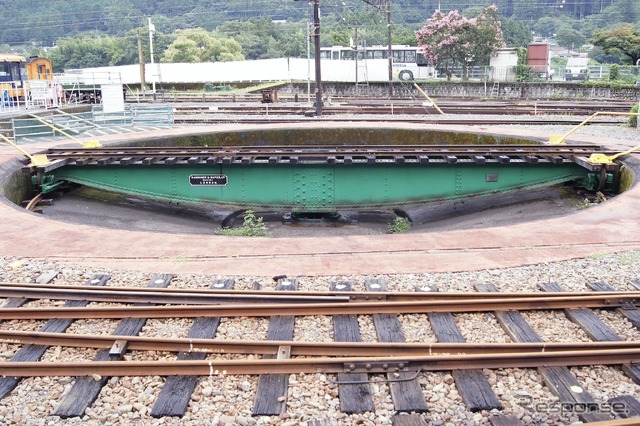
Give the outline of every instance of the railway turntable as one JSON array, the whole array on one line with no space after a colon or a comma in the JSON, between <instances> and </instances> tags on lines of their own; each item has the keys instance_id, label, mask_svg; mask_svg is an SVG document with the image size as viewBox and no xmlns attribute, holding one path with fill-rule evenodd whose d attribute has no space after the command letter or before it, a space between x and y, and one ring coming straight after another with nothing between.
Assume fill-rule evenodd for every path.
<instances>
[{"instance_id":1,"label":"railway turntable","mask_svg":"<svg viewBox=\"0 0 640 426\"><path fill-rule=\"evenodd\" d=\"M618 192L620 167L618 163L605 164L590 162L592 155L606 155L601 147L590 145L553 146L545 145L389 145L315 146L134 147L78 148L54 148L44 153L49 161L46 165L28 166L23 169L32 175L33 185L45 194L73 184L180 204L205 204L232 211L253 210L279 211L294 214L336 213L345 210L401 209L410 206L482 196L493 196L567 182L591 192L604 191L611 193Z\"/></svg>"}]
</instances>

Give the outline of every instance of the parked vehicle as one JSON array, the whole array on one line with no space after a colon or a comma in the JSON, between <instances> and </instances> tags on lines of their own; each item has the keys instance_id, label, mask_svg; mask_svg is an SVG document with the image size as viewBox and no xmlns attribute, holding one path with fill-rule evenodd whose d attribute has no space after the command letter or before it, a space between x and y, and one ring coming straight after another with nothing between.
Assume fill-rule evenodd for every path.
<instances>
[{"instance_id":1,"label":"parked vehicle","mask_svg":"<svg viewBox=\"0 0 640 426\"><path fill-rule=\"evenodd\" d=\"M357 59L360 63L356 68L358 72L358 81L384 80L388 74L388 62L382 60L388 59L388 46L365 46L357 47L333 46L321 48L320 56L323 61L353 61ZM437 77L437 73L433 65L424 58L419 48L406 45L392 45L393 65L393 78L402 81L412 81L416 79L424 79ZM384 78L373 77L379 75Z\"/></svg>"},{"instance_id":2,"label":"parked vehicle","mask_svg":"<svg viewBox=\"0 0 640 426\"><path fill-rule=\"evenodd\" d=\"M550 60L550 47L549 43L536 42L528 44L527 48L527 65L531 67L531 69L538 77L546 79L551 79L553 75Z\"/></svg>"},{"instance_id":3,"label":"parked vehicle","mask_svg":"<svg viewBox=\"0 0 640 426\"><path fill-rule=\"evenodd\" d=\"M588 66L588 58L569 58L566 65L565 74L565 81L584 81L588 80L589 73Z\"/></svg>"}]
</instances>

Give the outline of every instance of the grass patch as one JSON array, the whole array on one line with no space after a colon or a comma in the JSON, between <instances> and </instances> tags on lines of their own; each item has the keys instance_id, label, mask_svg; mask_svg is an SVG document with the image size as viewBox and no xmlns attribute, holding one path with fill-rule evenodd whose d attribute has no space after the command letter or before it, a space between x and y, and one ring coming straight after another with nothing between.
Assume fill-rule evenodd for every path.
<instances>
[{"instance_id":1,"label":"grass patch","mask_svg":"<svg viewBox=\"0 0 640 426\"><path fill-rule=\"evenodd\" d=\"M388 232L392 234L398 234L407 232L411 227L411 222L407 218L401 217L395 217L392 223L389 224L388 228Z\"/></svg>"},{"instance_id":2,"label":"grass patch","mask_svg":"<svg viewBox=\"0 0 640 426\"><path fill-rule=\"evenodd\" d=\"M271 235L266 224L263 221L263 217L256 217L254 212L250 210L245 211L243 225L236 228L222 228L218 233L222 235L229 236L258 237L267 237Z\"/></svg>"}]
</instances>

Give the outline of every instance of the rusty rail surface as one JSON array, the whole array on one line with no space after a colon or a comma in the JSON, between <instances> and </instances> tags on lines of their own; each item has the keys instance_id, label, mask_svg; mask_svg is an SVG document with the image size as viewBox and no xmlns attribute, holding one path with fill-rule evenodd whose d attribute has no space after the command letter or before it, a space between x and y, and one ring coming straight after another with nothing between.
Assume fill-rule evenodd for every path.
<instances>
[{"instance_id":1,"label":"rusty rail surface","mask_svg":"<svg viewBox=\"0 0 640 426\"><path fill-rule=\"evenodd\" d=\"M144 166L161 163L175 165L257 164L264 165L321 163L332 164L432 164L456 162L473 164L486 162L524 164L550 163L554 164L573 163L588 164L587 158L594 154L614 155L611 151L595 145L561 145L524 144L518 145L388 145L381 146L365 145L337 146L234 146L212 147L112 147L90 148L51 148L38 155L45 155L50 162L45 165L36 166L32 165L23 167L24 173L47 172L69 165L83 166L136 165Z\"/></svg>"},{"instance_id":2,"label":"rusty rail surface","mask_svg":"<svg viewBox=\"0 0 640 426\"><path fill-rule=\"evenodd\" d=\"M173 304L209 304L232 303L301 303L346 302L350 300L348 296L318 293L264 292L264 294L255 291L249 292L179 289L137 288L128 287L114 288L98 288L90 286L62 286L50 285L42 286L35 284L14 284L0 283L0 297L21 297L31 299L83 300L107 302Z\"/></svg>"},{"instance_id":3,"label":"rusty rail surface","mask_svg":"<svg viewBox=\"0 0 640 426\"><path fill-rule=\"evenodd\" d=\"M492 145L450 145L370 145L318 146L314 145L304 146L277 145L261 146L222 146L200 147L105 147L88 149L80 147L66 148L51 148L46 151L47 156L52 160L61 159L115 157L122 157L143 159L149 156L158 156L175 157L200 155L215 156L241 155L245 157L271 155L294 155L300 158L311 157L322 155L350 155L354 156L371 154L380 155L388 154L399 155L463 155L480 154L484 155L497 154L505 154L522 155L527 154L550 155L586 155L603 149L599 146L588 144L556 145L528 144Z\"/></svg>"},{"instance_id":4,"label":"rusty rail surface","mask_svg":"<svg viewBox=\"0 0 640 426\"><path fill-rule=\"evenodd\" d=\"M111 348L115 345L130 351L195 352L223 354L240 354L277 355L281 347L288 347L292 356L331 356L354 357L360 356L375 357L418 355L473 354L504 354L524 352L559 352L583 350L600 350L633 349L640 348L640 341L572 342L495 343L417 343L395 342L391 343L381 342L320 342L261 340L223 340L180 338L166 338L131 336L58 333L0 330L0 342L23 345L28 344L82 348L102 349Z\"/></svg>"},{"instance_id":5,"label":"rusty rail surface","mask_svg":"<svg viewBox=\"0 0 640 426\"><path fill-rule=\"evenodd\" d=\"M527 368L546 366L618 365L636 362L640 357L640 347L631 349L595 350L580 350L556 352L518 352L498 354L455 354L422 356L380 357L356 357L234 360L170 361L135 361L51 362L0 362L0 375L17 377L50 376L159 376L184 375L197 376L222 376L230 374L246 374L353 373L383 373L409 371L439 371L464 369Z\"/></svg>"},{"instance_id":6,"label":"rusty rail surface","mask_svg":"<svg viewBox=\"0 0 640 426\"><path fill-rule=\"evenodd\" d=\"M592 294L573 298L561 298L547 295L535 297L515 297L506 299L498 297L479 300L458 300L452 299L412 301L382 301L322 303L241 304L221 305L105 307L76 308L54 307L22 308L8 308L0 309L0 320L26 319L45 319L62 318L85 319L152 318L188 318L216 316L221 317L265 317L275 315L307 316L313 315L370 314L394 314L444 312L479 312L521 310L542 310L565 309L634 307L638 300L638 292L619 292L605 295L596 292Z\"/></svg>"},{"instance_id":7,"label":"rusty rail surface","mask_svg":"<svg viewBox=\"0 0 640 426\"><path fill-rule=\"evenodd\" d=\"M290 292L263 290L229 290L121 287L109 288L89 286L66 286L0 282L0 297L22 297L30 299L85 300L107 302L136 303L141 302L169 304L210 304L233 303L284 303L303 302L310 303L360 301L387 301L468 300L481 301L485 299L497 299L504 300L541 297L562 299L588 297L597 295L593 292L566 292L548 293L536 292L514 293L494 293L490 292L466 293L436 292L363 292L359 291L343 292L319 291L299 291L294 294ZM624 295L640 301L640 291L633 292L597 292L598 296L618 297Z\"/></svg>"},{"instance_id":8,"label":"rusty rail surface","mask_svg":"<svg viewBox=\"0 0 640 426\"><path fill-rule=\"evenodd\" d=\"M498 119L442 118L442 115L427 115L421 114L401 115L397 112L391 116L389 111L374 114L370 116L364 115L357 117L358 122L414 123L450 125L578 125L582 120L578 118L555 117L552 122L548 119L528 119L530 112L520 112L520 116L527 116L527 118L516 118L508 116ZM174 117L174 124L194 124L239 123L250 124L269 123L273 124L290 123L302 123L309 122L309 118L292 114L264 115L253 113L249 111L244 115L239 114L233 115L228 115L224 113L202 113L198 111L177 113ZM625 121L621 120L596 120L590 122L589 125L601 125L612 126L619 125ZM328 114L331 122L353 122L354 118L350 116ZM470 110L465 114L478 114L483 112ZM501 111L500 115L505 114Z\"/></svg>"}]
</instances>

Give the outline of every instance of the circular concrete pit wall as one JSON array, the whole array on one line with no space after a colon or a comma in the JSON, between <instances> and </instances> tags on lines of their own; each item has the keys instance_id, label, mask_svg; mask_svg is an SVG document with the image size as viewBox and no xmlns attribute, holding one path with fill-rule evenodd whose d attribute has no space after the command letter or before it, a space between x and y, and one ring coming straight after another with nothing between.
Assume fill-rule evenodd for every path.
<instances>
[{"instance_id":1,"label":"circular concrete pit wall","mask_svg":"<svg viewBox=\"0 0 640 426\"><path fill-rule=\"evenodd\" d=\"M119 142L112 145L131 146L295 146L312 146L369 145L373 147L379 145L493 145L516 144L520 145L541 144L539 141L500 135L481 134L407 128L403 127L379 128L351 126L341 127L313 127L261 128L203 133L195 133L185 136L168 135L163 137L146 140L139 138L133 142ZM429 209L411 210L401 213L410 217L416 223L423 223L452 215L458 214L502 204L511 204L519 201L511 195L503 199L497 198L482 201L474 200L452 203L442 203ZM18 205L24 200L31 198L33 194L30 179L19 170L22 165L15 159L0 165L0 174L1 189L5 200ZM621 191L629 188L634 182L634 166L623 167ZM537 196L534 193L523 199L523 203Z\"/></svg>"}]
</instances>

